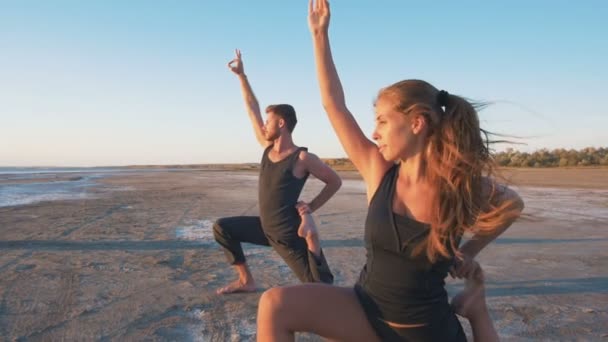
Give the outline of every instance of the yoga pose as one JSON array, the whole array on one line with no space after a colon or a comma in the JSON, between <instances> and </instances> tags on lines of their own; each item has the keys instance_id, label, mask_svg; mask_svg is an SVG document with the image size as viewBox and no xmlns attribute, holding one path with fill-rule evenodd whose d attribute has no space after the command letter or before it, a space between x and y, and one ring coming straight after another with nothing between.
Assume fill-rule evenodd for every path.
<instances>
[{"instance_id":1,"label":"yoga pose","mask_svg":"<svg viewBox=\"0 0 608 342\"><path fill-rule=\"evenodd\" d=\"M473 259L484 247L512 224L519 217L524 204L513 190L497 184L492 177L493 162L474 106L462 98L439 90L427 82L419 80L400 81L380 90L375 103L375 129L371 141L365 136L345 104L344 94L331 54L328 31L330 12L327 0L310 1L308 20L313 42L317 73L323 106L344 149L366 183L368 207L364 236L367 260L353 289L319 284L273 288L262 294L258 311L258 341L291 341L296 331L309 331L333 340L350 341L462 341L467 339L455 313L460 313L470 320L475 338L484 341L498 339L484 301L482 271ZM448 273L467 280L465 290L455 299L453 308L449 303L444 280ZM460 247L461 237L466 232L471 232L473 237Z\"/></svg>"},{"instance_id":2,"label":"yoga pose","mask_svg":"<svg viewBox=\"0 0 608 342\"><path fill-rule=\"evenodd\" d=\"M247 265L241 244L243 242L273 247L302 282L316 282L333 283L333 277L319 244L319 237L314 225L306 224L311 219L310 214L327 202L341 186L341 179L333 170L305 148L296 146L292 139L292 132L297 122L295 111L291 105L285 104L271 105L266 108L267 120L263 123L259 105L245 74L240 51L237 50L235 59L228 63L229 69L238 76L246 106L257 140L264 149L260 167L259 186L259 202L260 216L248 216L226 217L217 220L214 225L214 238L222 246L230 264L234 265L238 275L237 280L217 290L217 294L256 291L254 279ZM300 193L310 173L326 184L320 193L309 203L298 202ZM297 205L302 206L302 219L298 212Z\"/></svg>"}]
</instances>

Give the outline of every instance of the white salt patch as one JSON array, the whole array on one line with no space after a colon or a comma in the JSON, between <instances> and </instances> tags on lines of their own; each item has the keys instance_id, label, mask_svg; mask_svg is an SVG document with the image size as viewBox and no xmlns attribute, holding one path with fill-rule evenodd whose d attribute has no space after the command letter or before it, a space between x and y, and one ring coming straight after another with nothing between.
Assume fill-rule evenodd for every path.
<instances>
[{"instance_id":1,"label":"white salt patch","mask_svg":"<svg viewBox=\"0 0 608 342\"><path fill-rule=\"evenodd\" d=\"M217 337L211 335L204 322L209 322L214 319L212 312L214 310L207 310L195 309L188 313L188 317L194 321L195 323L191 325L190 331L195 341L216 341ZM255 320L249 320L237 319L228 313L228 317L224 318L229 322L238 322L238 324L230 324L230 337L229 341L254 341L257 329Z\"/></svg>"},{"instance_id":2,"label":"white salt patch","mask_svg":"<svg viewBox=\"0 0 608 342\"><path fill-rule=\"evenodd\" d=\"M12 193L4 194L4 192L0 198L0 207L11 206L15 206L36 203L46 201L69 200L81 200L94 198L95 197L85 193L67 193L45 194L26 194Z\"/></svg>"},{"instance_id":3,"label":"white salt patch","mask_svg":"<svg viewBox=\"0 0 608 342\"><path fill-rule=\"evenodd\" d=\"M204 219L202 220L189 220L185 222L185 225L176 228L176 236L178 239L187 240L208 241L213 239L213 225L214 221Z\"/></svg>"},{"instance_id":4,"label":"white salt patch","mask_svg":"<svg viewBox=\"0 0 608 342\"><path fill-rule=\"evenodd\" d=\"M193 341L202 342L206 341L210 341L210 337L204 333L205 329L205 321L212 318L205 316L209 316L207 312L203 310L197 309L189 313L188 315L193 321L197 321L197 323L192 325L190 329L190 334Z\"/></svg>"},{"instance_id":5,"label":"white salt patch","mask_svg":"<svg viewBox=\"0 0 608 342\"><path fill-rule=\"evenodd\" d=\"M255 335L257 331L257 327L255 323L243 320L241 320L238 326L234 327L235 331L233 330L231 335L232 341L236 342L240 341L249 340L253 341Z\"/></svg>"}]
</instances>

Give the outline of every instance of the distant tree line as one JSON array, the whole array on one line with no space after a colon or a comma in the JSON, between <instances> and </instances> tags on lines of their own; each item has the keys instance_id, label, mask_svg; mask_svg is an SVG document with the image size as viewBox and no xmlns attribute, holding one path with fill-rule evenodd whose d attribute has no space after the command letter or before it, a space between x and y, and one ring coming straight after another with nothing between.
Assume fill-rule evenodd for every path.
<instances>
[{"instance_id":1,"label":"distant tree line","mask_svg":"<svg viewBox=\"0 0 608 342\"><path fill-rule=\"evenodd\" d=\"M568 149L557 149L551 150L545 149L541 149L530 153L517 151L511 148L494 154L495 159L500 166L509 167L562 167L585 166L608 166L608 148L602 148L588 147L580 150Z\"/></svg>"},{"instance_id":2,"label":"distant tree line","mask_svg":"<svg viewBox=\"0 0 608 342\"><path fill-rule=\"evenodd\" d=\"M509 148L504 151L492 153L499 166L506 167L567 167L590 166L608 166L608 148L603 148L588 147L580 150L568 149L561 148L552 150L542 149L532 152L522 152ZM323 159L327 164L338 170L355 170L349 159L345 158L333 158L331 159Z\"/></svg>"}]
</instances>

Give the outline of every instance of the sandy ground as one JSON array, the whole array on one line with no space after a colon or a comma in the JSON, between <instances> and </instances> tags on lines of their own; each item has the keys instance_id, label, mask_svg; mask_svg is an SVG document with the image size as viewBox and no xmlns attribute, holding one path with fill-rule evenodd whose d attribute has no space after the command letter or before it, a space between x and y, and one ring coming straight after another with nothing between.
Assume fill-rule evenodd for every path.
<instances>
[{"instance_id":1,"label":"sandy ground","mask_svg":"<svg viewBox=\"0 0 608 342\"><path fill-rule=\"evenodd\" d=\"M269 248L246 245L245 250L260 289L257 293L216 296L213 290L234 278L233 271L226 266L223 254L212 238L211 223L221 216L257 214L257 174L250 172L220 172L186 171L125 174L97 180L97 186L88 189L86 199L66 201L50 201L33 204L0 208L0 340L63 341L103 340L190 341L249 341L255 339L256 308L261 291L276 285L296 284L297 280L278 256ZM505 341L608 340L608 170L597 169L509 171L525 201L527 217L519 221L479 256L487 277L487 301L500 336ZM322 234L325 253L336 277L337 285L352 286L364 262L363 223L366 212L365 197L362 182L350 173L338 195L316 214ZM303 199L311 199L322 185L311 179L304 190ZM462 286L462 282L448 280L448 291L454 295ZM316 336L299 334L298 341L318 341ZM469 334L468 322L462 321Z\"/></svg>"}]
</instances>

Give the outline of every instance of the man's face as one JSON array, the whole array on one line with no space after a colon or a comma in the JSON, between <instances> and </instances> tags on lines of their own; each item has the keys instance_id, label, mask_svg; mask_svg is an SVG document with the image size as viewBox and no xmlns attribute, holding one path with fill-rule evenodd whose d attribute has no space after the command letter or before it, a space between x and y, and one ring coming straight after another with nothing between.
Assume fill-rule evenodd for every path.
<instances>
[{"instance_id":1,"label":"man's face","mask_svg":"<svg viewBox=\"0 0 608 342\"><path fill-rule=\"evenodd\" d=\"M275 113L269 112L267 116L263 129L264 136L267 141L273 141L279 138L281 134L280 128L281 128L282 119L274 114Z\"/></svg>"}]
</instances>

